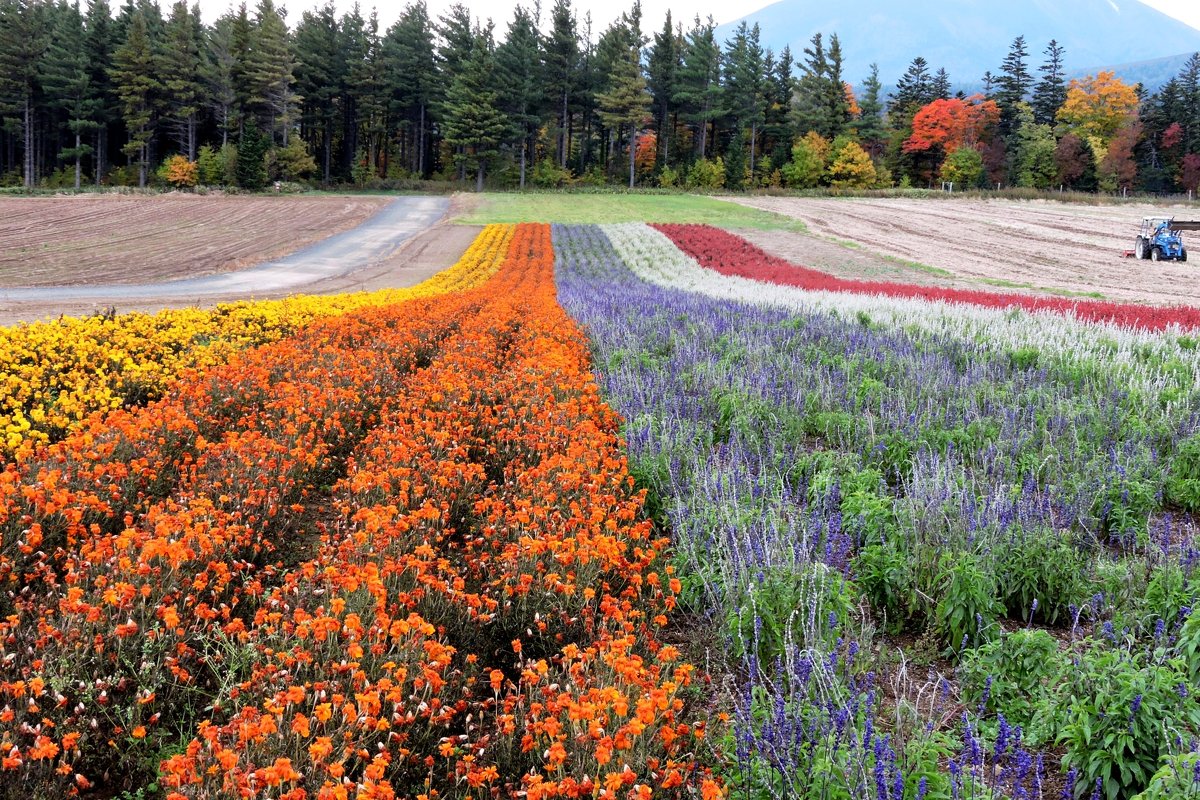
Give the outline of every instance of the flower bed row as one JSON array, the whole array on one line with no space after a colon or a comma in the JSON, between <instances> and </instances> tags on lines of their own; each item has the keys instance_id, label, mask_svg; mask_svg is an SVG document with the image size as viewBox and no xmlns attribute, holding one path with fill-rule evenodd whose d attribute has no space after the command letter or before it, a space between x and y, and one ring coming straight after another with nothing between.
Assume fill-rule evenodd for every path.
<instances>
[{"instance_id":1,"label":"flower bed row","mask_svg":"<svg viewBox=\"0 0 1200 800\"><path fill-rule=\"evenodd\" d=\"M1048 298L984 291L931 287L889 282L841 279L770 255L736 235L705 225L681 224L656 224L652 226L663 232L682 250L706 268L723 274L818 291L846 292L969 304L989 308L1020 308L1030 311L1047 311L1071 315L1083 321L1112 323L1127 327L1155 331L1173 327L1188 329L1200 328L1200 309L1185 307L1163 308L1132 304Z\"/></svg>"},{"instance_id":2,"label":"flower bed row","mask_svg":"<svg viewBox=\"0 0 1200 800\"><path fill-rule=\"evenodd\" d=\"M192 308L110 316L72 317L0 329L0 455L15 458L21 447L60 439L94 412L141 404L161 396L166 386L185 370L222 364L236 351L295 334L311 321L364 308L437 295L479 285L494 273L507 249L510 226L487 227L455 266L412 288L329 296L298 296L280 300L222 304L211 310Z\"/></svg>"},{"instance_id":3,"label":"flower bed row","mask_svg":"<svg viewBox=\"0 0 1200 800\"><path fill-rule=\"evenodd\" d=\"M528 797L640 797L720 793L695 772L693 752L705 728L680 717L693 669L654 640L677 591L621 456L615 418L598 398L582 337L554 302L549 227L520 225L511 235L502 271L483 288L324 320L294 338L248 352L229 366L184 376L169 399L125 416L127 429L147 432L101 452L123 476L111 481L91 457L100 422L56 445L56 481L75 493L55 498L32 472L10 471L11 520L30 541L29 497L41 498L40 520L66 518L59 560L32 553L12 574L37 574L37 589L9 596L14 613L0 638L0 797L74 793L107 777L109 789L134 788L158 754L196 738L162 768L175 796L349 797L517 795ZM179 423L185 434L153 436Z\"/></svg>"}]
</instances>

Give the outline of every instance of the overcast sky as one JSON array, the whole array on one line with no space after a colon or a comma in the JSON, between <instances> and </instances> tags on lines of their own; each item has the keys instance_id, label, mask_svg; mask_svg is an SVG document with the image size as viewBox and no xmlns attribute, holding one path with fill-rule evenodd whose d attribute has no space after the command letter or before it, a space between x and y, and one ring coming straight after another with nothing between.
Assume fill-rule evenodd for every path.
<instances>
[{"instance_id":1,"label":"overcast sky","mask_svg":"<svg viewBox=\"0 0 1200 800\"><path fill-rule=\"evenodd\" d=\"M667 10L671 9L675 19L684 21L685 28L696 14L703 18L711 14L718 23L731 21L770 4L774 0L745 0L737 4L724 0L642 0L645 30L654 31L660 29ZM574 0L573 5L581 20L586 12L591 11L594 30L597 34L631 4L632 0ZM492 18L496 24L498 38L502 35L512 15L515 0L459 0L480 18ZM1195 0L1141 0L1147 4L1200 30L1200 3ZM406 4L406 0L359 0L365 17L373 5L378 9L381 27L385 29L396 19ZM294 25L303 11L324 3L324 0L275 0L277 4L287 6L290 25ZM230 0L199 0L205 20L210 22L237 2ZM432 16L438 16L457 0L426 0ZM353 5L354 0L334 0L339 11L345 11ZM541 0L546 17L554 0ZM159 0L164 9L170 6L171 0ZM247 0L247 5L252 9L256 0ZM531 7L534 0L526 0L525 4Z\"/></svg>"}]
</instances>

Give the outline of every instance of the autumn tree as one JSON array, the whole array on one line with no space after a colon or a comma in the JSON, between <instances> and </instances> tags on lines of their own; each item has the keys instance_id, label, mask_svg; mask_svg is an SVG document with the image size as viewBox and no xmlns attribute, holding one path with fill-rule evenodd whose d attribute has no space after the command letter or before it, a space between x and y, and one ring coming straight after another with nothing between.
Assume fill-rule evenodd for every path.
<instances>
[{"instance_id":1,"label":"autumn tree","mask_svg":"<svg viewBox=\"0 0 1200 800\"><path fill-rule=\"evenodd\" d=\"M876 171L870 156L859 144L849 137L840 137L832 146L831 162L827 172L831 187L839 188L867 188L875 184L876 178Z\"/></svg>"},{"instance_id":2,"label":"autumn tree","mask_svg":"<svg viewBox=\"0 0 1200 800\"><path fill-rule=\"evenodd\" d=\"M1095 160L1092 148L1088 143L1075 134L1067 133L1058 141L1055 151L1055 160L1057 171L1055 182L1072 189L1087 191L1094 191L1096 187Z\"/></svg>"},{"instance_id":3,"label":"autumn tree","mask_svg":"<svg viewBox=\"0 0 1200 800\"><path fill-rule=\"evenodd\" d=\"M1055 159L1056 143L1052 130L1049 125L1037 123L1032 109L1028 103L1020 103L1016 112L1017 127L1014 136L1014 160L1016 184L1020 186L1042 189L1048 189L1054 184L1058 171L1058 166Z\"/></svg>"},{"instance_id":4,"label":"autumn tree","mask_svg":"<svg viewBox=\"0 0 1200 800\"><path fill-rule=\"evenodd\" d=\"M798 188L811 188L817 186L825 177L831 149L830 142L815 131L810 131L793 145L791 161L782 167L782 176L787 185Z\"/></svg>"},{"instance_id":5,"label":"autumn tree","mask_svg":"<svg viewBox=\"0 0 1200 800\"><path fill-rule=\"evenodd\" d=\"M903 146L905 153L924 152L936 147L948 153L964 146L973 147L986 139L990 130L998 121L1000 113L996 103L977 94L965 99L953 98L947 100L937 99L918 110L913 118L912 133Z\"/></svg>"},{"instance_id":6,"label":"autumn tree","mask_svg":"<svg viewBox=\"0 0 1200 800\"><path fill-rule=\"evenodd\" d=\"M1110 192L1131 189L1137 176L1137 166L1134 154L1135 148L1142 133L1142 127L1140 122L1133 120L1117 131L1109 142L1105 154L1097 166L1097 179L1100 190Z\"/></svg>"},{"instance_id":7,"label":"autumn tree","mask_svg":"<svg viewBox=\"0 0 1200 800\"><path fill-rule=\"evenodd\" d=\"M1071 80L1064 103L1057 113L1057 120L1085 137L1094 137L1107 144L1127 122L1137 109L1139 100L1135 89L1121 81L1112 71L1101 71L1095 75Z\"/></svg>"}]
</instances>

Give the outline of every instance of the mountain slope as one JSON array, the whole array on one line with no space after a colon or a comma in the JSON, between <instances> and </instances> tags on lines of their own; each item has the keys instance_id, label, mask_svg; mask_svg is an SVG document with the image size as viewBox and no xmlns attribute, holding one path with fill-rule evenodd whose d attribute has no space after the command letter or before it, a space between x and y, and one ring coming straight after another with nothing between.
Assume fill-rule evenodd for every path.
<instances>
[{"instance_id":1,"label":"mountain slope","mask_svg":"<svg viewBox=\"0 0 1200 800\"><path fill-rule=\"evenodd\" d=\"M891 2L887 0L844 0L830 7L808 0L782 0L742 18L750 24L759 23L763 44L777 51L788 44L799 61L813 33L838 34L843 49L846 78L857 85L866 76L870 62L879 63L881 81L893 85L916 55L925 57L932 71L944 66L955 83L978 83L985 71L997 72L1015 36L1025 35L1031 72L1043 61L1043 50L1052 37L1065 47L1065 67L1069 73L1108 64L1133 64L1200 50L1200 32L1135 0L968 0L945 0L936 4ZM718 27L718 40L723 42L741 19Z\"/></svg>"}]
</instances>

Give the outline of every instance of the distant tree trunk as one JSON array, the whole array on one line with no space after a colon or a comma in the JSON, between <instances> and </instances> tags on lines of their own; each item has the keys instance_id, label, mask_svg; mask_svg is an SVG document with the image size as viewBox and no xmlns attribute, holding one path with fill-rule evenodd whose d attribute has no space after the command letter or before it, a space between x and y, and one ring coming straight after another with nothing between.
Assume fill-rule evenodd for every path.
<instances>
[{"instance_id":1,"label":"distant tree trunk","mask_svg":"<svg viewBox=\"0 0 1200 800\"><path fill-rule=\"evenodd\" d=\"M750 153L750 175L751 183L753 184L755 169L756 143L757 135L757 128L756 123L752 123L751 130Z\"/></svg>"},{"instance_id":2,"label":"distant tree trunk","mask_svg":"<svg viewBox=\"0 0 1200 800\"><path fill-rule=\"evenodd\" d=\"M521 143L520 166L520 176L519 189L524 190L526 183L526 170L527 152L529 136L527 134L523 136Z\"/></svg>"},{"instance_id":3,"label":"distant tree trunk","mask_svg":"<svg viewBox=\"0 0 1200 800\"><path fill-rule=\"evenodd\" d=\"M34 186L36 160L34 142L34 132L32 106L29 96L27 94L24 101L24 185L26 189Z\"/></svg>"},{"instance_id":4,"label":"distant tree trunk","mask_svg":"<svg viewBox=\"0 0 1200 800\"><path fill-rule=\"evenodd\" d=\"M481 158L477 168L476 181L476 192L483 192L484 178L484 166Z\"/></svg>"},{"instance_id":5,"label":"distant tree trunk","mask_svg":"<svg viewBox=\"0 0 1200 800\"><path fill-rule=\"evenodd\" d=\"M568 92L564 90L562 98L560 125L560 142L559 146L560 154L560 167L565 170L567 168L567 164L569 149L569 140L568 99Z\"/></svg>"},{"instance_id":6,"label":"distant tree trunk","mask_svg":"<svg viewBox=\"0 0 1200 800\"><path fill-rule=\"evenodd\" d=\"M629 141L629 188L633 190L635 183L636 150L637 134L637 124L631 125Z\"/></svg>"},{"instance_id":7,"label":"distant tree trunk","mask_svg":"<svg viewBox=\"0 0 1200 800\"><path fill-rule=\"evenodd\" d=\"M425 160L426 142L425 138L426 128L425 118L426 112L426 107L423 102L420 106L420 121L418 131L418 175L423 178L425 174Z\"/></svg>"},{"instance_id":8,"label":"distant tree trunk","mask_svg":"<svg viewBox=\"0 0 1200 800\"><path fill-rule=\"evenodd\" d=\"M81 152L82 142L82 135L77 130L75 138L75 173L74 188L76 192L80 191L81 185L81 164L82 156Z\"/></svg>"}]
</instances>

